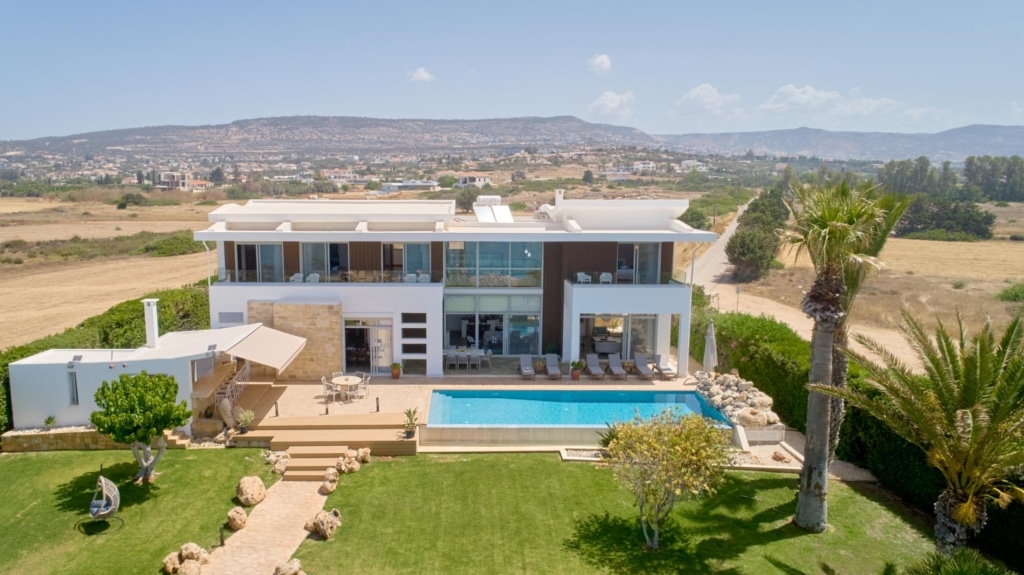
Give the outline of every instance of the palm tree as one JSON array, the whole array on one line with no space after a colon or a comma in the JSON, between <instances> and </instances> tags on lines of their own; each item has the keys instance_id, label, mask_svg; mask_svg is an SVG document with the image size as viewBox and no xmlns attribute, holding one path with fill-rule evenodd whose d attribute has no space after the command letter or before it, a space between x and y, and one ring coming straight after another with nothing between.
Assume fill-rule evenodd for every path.
<instances>
[{"instance_id":1,"label":"palm tree","mask_svg":"<svg viewBox=\"0 0 1024 575\"><path fill-rule=\"evenodd\" d=\"M816 278L801 302L801 310L815 322L812 333L809 379L811 383L832 383L832 355L836 333L842 323L845 314L842 303L845 290L844 273L848 266L862 266L877 265L877 259L864 253L884 220L884 212L869 198L855 192L844 182L834 185L797 189L787 203L796 219L783 238L799 252L806 250L814 265ZM813 532L822 532L827 524L827 481L829 454L830 403L828 397L818 393L809 393L804 466L801 472L799 496L794 522L799 526Z\"/></svg>"},{"instance_id":2,"label":"palm tree","mask_svg":"<svg viewBox=\"0 0 1024 575\"><path fill-rule=\"evenodd\" d=\"M923 363L925 375L914 373L880 344L862 336L854 338L883 360L882 365L851 354L865 366L871 391L840 389L818 384L809 386L813 391L841 398L879 419L900 436L925 451L929 464L937 468L945 479L946 487L935 504L936 522L936 543L940 551L948 552L964 545L969 532L979 533L987 519L986 502L991 501L1004 508L1013 500L1024 501L1024 490L1008 481L1024 464L1024 325L1019 317L1011 322L998 342L988 321L979 334L969 338L962 316L958 313L959 338L954 341L940 321L933 338L904 310L900 329Z\"/></svg>"},{"instance_id":3,"label":"palm tree","mask_svg":"<svg viewBox=\"0 0 1024 575\"><path fill-rule=\"evenodd\" d=\"M844 278L845 290L842 295L841 304L844 313L835 333L832 355L832 371L831 382L834 387L845 388L847 384L848 370L848 359L845 353L849 346L848 321L855 300L873 265L868 265L862 260L850 259L844 269ZM880 185L855 187L852 192L867 200L871 200L883 212L881 224L872 230L867 248L862 251L865 255L877 258L883 249L888 238L910 203L910 199L889 193L885 193ZM840 438L840 431L845 415L844 401L840 398L832 397L830 403L830 423L828 445L828 457L831 464Z\"/></svg>"}]
</instances>

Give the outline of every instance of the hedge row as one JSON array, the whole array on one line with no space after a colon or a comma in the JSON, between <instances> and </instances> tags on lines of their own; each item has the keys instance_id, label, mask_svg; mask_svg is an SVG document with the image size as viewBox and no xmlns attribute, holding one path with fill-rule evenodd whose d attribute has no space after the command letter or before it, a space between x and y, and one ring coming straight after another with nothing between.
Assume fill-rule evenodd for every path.
<instances>
[{"instance_id":1,"label":"hedge row","mask_svg":"<svg viewBox=\"0 0 1024 575\"><path fill-rule=\"evenodd\" d=\"M695 358L703 358L708 321L714 318L720 371L735 369L774 399L774 409L783 421L802 432L806 429L810 345L786 325L768 316L757 317L735 313L717 313L709 309L699 309L695 306L692 314L690 354ZM847 410L836 455L841 459L870 470L880 483L905 501L927 513L933 513L933 505L945 485L941 474L928 464L921 449L900 437L876 419L862 411L852 407ZM989 524L973 543L1018 570L1024 570L1024 548L1017 539L1024 522L1024 505L1017 503L1005 510L989 507ZM859 366L851 362L848 382L851 387L865 386Z\"/></svg>"},{"instance_id":2,"label":"hedge row","mask_svg":"<svg viewBox=\"0 0 1024 575\"><path fill-rule=\"evenodd\" d=\"M141 299L158 298L158 318L161 332L209 329L209 301L206 288L198 284L195 286L154 292L141 298L120 303L101 314L87 319L77 326L66 330L62 333L45 337L23 345L0 350L0 430L7 431L11 420L11 407L7 399L10 393L10 380L8 364L50 349L107 348L136 348L145 344L145 321Z\"/></svg>"}]
</instances>

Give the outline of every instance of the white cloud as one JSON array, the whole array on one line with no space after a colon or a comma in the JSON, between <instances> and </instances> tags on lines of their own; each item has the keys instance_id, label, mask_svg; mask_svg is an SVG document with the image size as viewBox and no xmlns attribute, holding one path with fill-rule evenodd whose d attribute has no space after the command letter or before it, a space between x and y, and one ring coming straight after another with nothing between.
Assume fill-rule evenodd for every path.
<instances>
[{"instance_id":1,"label":"white cloud","mask_svg":"<svg viewBox=\"0 0 1024 575\"><path fill-rule=\"evenodd\" d=\"M685 108L697 108L720 115L740 100L742 98L737 94L722 94L711 84L704 83L688 91L676 104ZM731 111L735 112L735 108Z\"/></svg>"},{"instance_id":2,"label":"white cloud","mask_svg":"<svg viewBox=\"0 0 1024 575\"><path fill-rule=\"evenodd\" d=\"M435 76L431 74L423 67L419 67L414 71L408 74L410 81L415 82L426 82L428 83L434 81Z\"/></svg>"},{"instance_id":3,"label":"white cloud","mask_svg":"<svg viewBox=\"0 0 1024 575\"><path fill-rule=\"evenodd\" d=\"M588 60L589 67L594 72L598 74L602 74L609 71L611 68L611 58L606 54L596 54Z\"/></svg>"},{"instance_id":4,"label":"white cloud","mask_svg":"<svg viewBox=\"0 0 1024 575\"><path fill-rule=\"evenodd\" d=\"M817 109L840 100L841 96L838 92L819 90L810 85L799 88L792 84L786 84L778 89L768 100L760 105L760 109L768 112L783 113L803 109Z\"/></svg>"},{"instance_id":5,"label":"white cloud","mask_svg":"<svg viewBox=\"0 0 1024 575\"><path fill-rule=\"evenodd\" d=\"M768 100L758 106L758 110L769 116L786 116L799 122L831 129L842 128L862 129L873 124L887 130L898 129L911 129L924 125L948 124L952 119L950 111L932 107L915 107L896 99L885 97L876 98L861 96L858 88L849 89L849 96L842 96L839 91L821 90L809 85L798 87L793 84L787 84L777 89Z\"/></svg>"},{"instance_id":6,"label":"white cloud","mask_svg":"<svg viewBox=\"0 0 1024 575\"><path fill-rule=\"evenodd\" d=\"M634 101L634 95L632 91L628 91L620 94L610 91L605 91L592 103L588 107L588 111L603 116L615 116L621 120L628 119L632 114L632 105Z\"/></svg>"}]
</instances>

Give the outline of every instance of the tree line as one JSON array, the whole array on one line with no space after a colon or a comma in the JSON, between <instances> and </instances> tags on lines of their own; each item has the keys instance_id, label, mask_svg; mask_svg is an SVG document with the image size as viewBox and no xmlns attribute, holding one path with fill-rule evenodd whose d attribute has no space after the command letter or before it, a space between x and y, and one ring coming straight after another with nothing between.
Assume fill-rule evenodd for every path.
<instances>
[{"instance_id":1,"label":"tree line","mask_svg":"<svg viewBox=\"0 0 1024 575\"><path fill-rule=\"evenodd\" d=\"M878 172L878 181L889 189L906 194L921 194L958 201L1024 201L1024 158L1015 155L1010 157L996 156L971 156L966 158L963 170L959 175L954 171L949 161L945 161L937 168L924 156L911 160L888 161Z\"/></svg>"}]
</instances>

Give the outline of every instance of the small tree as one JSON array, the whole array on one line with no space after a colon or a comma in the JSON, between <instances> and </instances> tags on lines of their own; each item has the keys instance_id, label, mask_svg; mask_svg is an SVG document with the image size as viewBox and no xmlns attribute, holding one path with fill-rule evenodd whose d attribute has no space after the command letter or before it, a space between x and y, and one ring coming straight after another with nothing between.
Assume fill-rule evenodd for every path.
<instances>
[{"instance_id":1,"label":"small tree","mask_svg":"<svg viewBox=\"0 0 1024 575\"><path fill-rule=\"evenodd\" d=\"M757 227L745 227L737 229L726 245L726 253L729 263L734 265L733 277L737 281L743 282L756 280L766 274L779 249L780 242L779 237L771 231Z\"/></svg>"},{"instance_id":2,"label":"small tree","mask_svg":"<svg viewBox=\"0 0 1024 575\"><path fill-rule=\"evenodd\" d=\"M135 482L154 481L156 477L154 469L166 450L165 431L186 424L190 416L186 401L176 405L178 386L173 376L162 374L148 374L144 371L137 375L122 374L117 381L110 382L104 381L95 394L95 400L99 410L90 414L90 421L100 433L108 436L116 442L128 444L140 467L135 477ZM158 453L154 456L151 447L153 438L157 438Z\"/></svg>"},{"instance_id":3,"label":"small tree","mask_svg":"<svg viewBox=\"0 0 1024 575\"><path fill-rule=\"evenodd\" d=\"M678 219L684 223L695 229L707 230L710 229L710 221L705 212L697 208L690 207Z\"/></svg>"},{"instance_id":4,"label":"small tree","mask_svg":"<svg viewBox=\"0 0 1024 575\"><path fill-rule=\"evenodd\" d=\"M458 209L465 212L471 211L476 200L479 194L479 190L474 187L469 187L461 190L456 197L456 204Z\"/></svg>"},{"instance_id":5,"label":"small tree","mask_svg":"<svg viewBox=\"0 0 1024 575\"><path fill-rule=\"evenodd\" d=\"M615 425L615 437L611 440L608 450L616 478L636 499L641 525L647 546L652 549L658 549L660 525L668 516L679 498L697 498L714 493L724 478L723 466L728 460L726 436L710 420L697 416L683 416L672 410L667 410L645 421L637 415L632 422Z\"/></svg>"},{"instance_id":6,"label":"small tree","mask_svg":"<svg viewBox=\"0 0 1024 575\"><path fill-rule=\"evenodd\" d=\"M210 176L210 181L218 185L225 183L226 178L225 173L222 167L218 166L211 171Z\"/></svg>"},{"instance_id":7,"label":"small tree","mask_svg":"<svg viewBox=\"0 0 1024 575\"><path fill-rule=\"evenodd\" d=\"M452 188L457 181L456 177L450 175L446 175L438 178L438 185L442 188Z\"/></svg>"},{"instance_id":8,"label":"small tree","mask_svg":"<svg viewBox=\"0 0 1024 575\"><path fill-rule=\"evenodd\" d=\"M585 170L582 177L582 183L589 185L594 183L594 175L592 170Z\"/></svg>"},{"instance_id":9,"label":"small tree","mask_svg":"<svg viewBox=\"0 0 1024 575\"><path fill-rule=\"evenodd\" d=\"M382 185L379 181L375 180L370 180L364 185L365 190L370 191L374 191L382 189Z\"/></svg>"}]
</instances>

